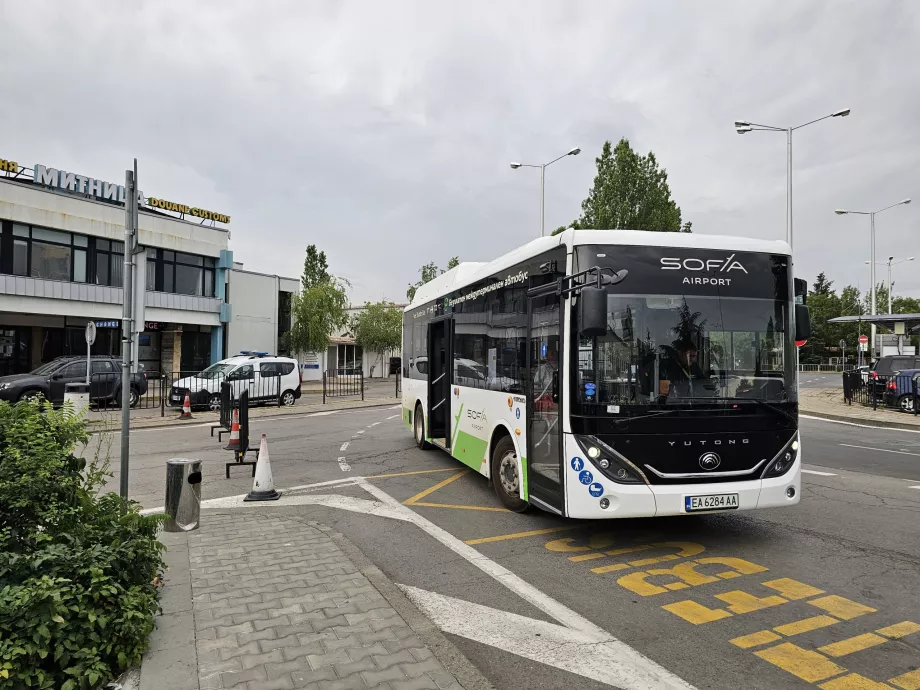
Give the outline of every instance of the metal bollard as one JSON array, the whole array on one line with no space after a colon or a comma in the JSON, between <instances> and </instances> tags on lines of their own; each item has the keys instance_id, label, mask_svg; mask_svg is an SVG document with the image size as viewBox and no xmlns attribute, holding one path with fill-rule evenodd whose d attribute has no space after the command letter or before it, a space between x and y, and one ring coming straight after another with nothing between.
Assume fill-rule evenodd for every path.
<instances>
[{"instance_id":1,"label":"metal bollard","mask_svg":"<svg viewBox=\"0 0 920 690\"><path fill-rule=\"evenodd\" d=\"M180 458L174 458L167 461L167 467L165 509L167 519L163 525L166 532L185 532L194 530L199 527L201 492L201 460Z\"/></svg>"}]
</instances>

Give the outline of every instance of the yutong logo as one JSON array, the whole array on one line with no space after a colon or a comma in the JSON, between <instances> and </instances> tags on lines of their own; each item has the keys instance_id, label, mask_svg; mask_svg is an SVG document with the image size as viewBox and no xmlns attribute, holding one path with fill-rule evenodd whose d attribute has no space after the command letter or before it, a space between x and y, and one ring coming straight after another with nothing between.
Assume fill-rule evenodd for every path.
<instances>
[{"instance_id":1,"label":"yutong logo","mask_svg":"<svg viewBox=\"0 0 920 690\"><path fill-rule=\"evenodd\" d=\"M711 452L707 452L702 455L699 460L699 464L702 469L708 471L712 471L719 467L721 460L718 454Z\"/></svg>"},{"instance_id":2,"label":"yutong logo","mask_svg":"<svg viewBox=\"0 0 920 690\"><path fill-rule=\"evenodd\" d=\"M662 270L706 271L711 274L725 274L739 270L746 274L749 273L739 261L734 259L736 255L732 254L727 259L709 259L705 260L698 258L664 258L660 260ZM723 285L728 286L732 283L730 277L687 276L683 278L682 283L693 285Z\"/></svg>"},{"instance_id":3,"label":"yutong logo","mask_svg":"<svg viewBox=\"0 0 920 690\"><path fill-rule=\"evenodd\" d=\"M695 442L704 447L707 443L718 446L723 444L723 440L717 439L711 439L707 440L699 440ZM726 445L736 445L739 441L738 439L730 439L724 442ZM689 447L693 445L695 441L688 440L684 440L681 445ZM748 444L750 439L740 439L741 444ZM676 446L677 441L668 441L669 445L672 447Z\"/></svg>"}]
</instances>

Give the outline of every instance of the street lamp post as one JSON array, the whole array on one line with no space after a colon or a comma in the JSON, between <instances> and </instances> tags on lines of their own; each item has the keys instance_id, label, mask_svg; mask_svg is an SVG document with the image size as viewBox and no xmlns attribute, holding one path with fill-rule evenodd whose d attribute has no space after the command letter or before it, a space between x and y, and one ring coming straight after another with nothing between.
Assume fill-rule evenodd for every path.
<instances>
[{"instance_id":1,"label":"street lamp post","mask_svg":"<svg viewBox=\"0 0 920 690\"><path fill-rule=\"evenodd\" d=\"M751 131L785 132L787 136L787 194L786 217L786 240L792 249L793 243L792 185L792 135L793 131L832 117L847 117L852 110L846 108L797 126L785 128L759 124L741 120L735 120L734 125L738 134L745 134Z\"/></svg>"},{"instance_id":2,"label":"street lamp post","mask_svg":"<svg viewBox=\"0 0 920 690\"><path fill-rule=\"evenodd\" d=\"M544 164L524 164L517 162L510 162L510 168L515 169L523 167L539 168L541 172L541 202L540 207L541 237L544 236L545 200L545 168L567 156L573 156L578 155L582 150L578 147L574 147L566 153L559 157Z\"/></svg>"},{"instance_id":3,"label":"street lamp post","mask_svg":"<svg viewBox=\"0 0 920 690\"><path fill-rule=\"evenodd\" d=\"M900 259L895 261L895 257L890 256L886 262L888 270L888 314L892 315L893 284L892 279L892 266L909 261L913 261L915 257L909 257ZM864 263L868 264L871 262L867 261Z\"/></svg>"},{"instance_id":4,"label":"street lamp post","mask_svg":"<svg viewBox=\"0 0 920 690\"><path fill-rule=\"evenodd\" d=\"M877 311L876 296L876 281L875 268L876 264L875 253L875 216L879 213L899 205L910 204L911 198L906 198L898 202L878 210L869 212L840 209L834 210L837 215L853 214L870 216L870 242L871 246L870 255L871 295L871 305L872 315L875 316ZM874 322L871 325L871 348L870 355L874 357L876 342L876 326Z\"/></svg>"}]
</instances>

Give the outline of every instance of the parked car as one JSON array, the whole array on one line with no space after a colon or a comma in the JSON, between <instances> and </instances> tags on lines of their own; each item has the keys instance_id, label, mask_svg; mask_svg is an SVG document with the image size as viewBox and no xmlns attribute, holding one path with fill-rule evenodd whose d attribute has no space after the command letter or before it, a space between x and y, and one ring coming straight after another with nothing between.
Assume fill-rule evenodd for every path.
<instances>
[{"instance_id":1,"label":"parked car","mask_svg":"<svg viewBox=\"0 0 920 690\"><path fill-rule=\"evenodd\" d=\"M41 395L55 404L63 404L66 383L86 383L86 357L60 357L39 367L30 373L0 377L0 399L13 402ZM117 403L121 398L121 359L111 356L100 355L91 357L90 401L94 403L109 402ZM132 375L131 383L130 404L134 408L141 396L147 392L147 380L143 372L137 372Z\"/></svg>"},{"instance_id":2,"label":"parked car","mask_svg":"<svg viewBox=\"0 0 920 690\"><path fill-rule=\"evenodd\" d=\"M876 360L870 368L868 374L867 389L870 395L874 394L878 397L885 397L887 389L887 383L892 374L897 371L905 371L915 369L920 369L920 356L906 355L883 356Z\"/></svg>"},{"instance_id":3,"label":"parked car","mask_svg":"<svg viewBox=\"0 0 920 690\"><path fill-rule=\"evenodd\" d=\"M183 405L187 392L192 407L204 407L217 411L220 407L222 383L227 382L231 384L231 396L237 400L244 389L248 391L250 404L263 404L267 402L276 402L280 405L291 406L301 397L301 372L296 360L286 357L269 356L263 353L242 353L211 365L201 372L172 382L169 399L170 406L178 407Z\"/></svg>"},{"instance_id":4,"label":"parked car","mask_svg":"<svg viewBox=\"0 0 920 690\"><path fill-rule=\"evenodd\" d=\"M885 397L886 402L889 406L898 407L902 412L914 413L914 387L920 376L920 368L917 369L908 369L892 372L888 377L886 384Z\"/></svg>"}]
</instances>

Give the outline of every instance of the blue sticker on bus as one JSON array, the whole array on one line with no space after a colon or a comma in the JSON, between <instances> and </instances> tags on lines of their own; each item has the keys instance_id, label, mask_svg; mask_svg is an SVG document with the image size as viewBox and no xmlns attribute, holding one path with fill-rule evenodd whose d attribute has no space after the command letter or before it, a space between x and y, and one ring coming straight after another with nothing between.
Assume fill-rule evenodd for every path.
<instances>
[{"instance_id":1,"label":"blue sticker on bus","mask_svg":"<svg viewBox=\"0 0 920 690\"><path fill-rule=\"evenodd\" d=\"M521 414L520 409L521 408L516 408L515 412L516 418L516 419L520 419Z\"/></svg>"},{"instance_id":2,"label":"blue sticker on bus","mask_svg":"<svg viewBox=\"0 0 920 690\"><path fill-rule=\"evenodd\" d=\"M587 485L591 484L593 481L593 476L591 472L587 470L582 470L579 475L579 480L582 484Z\"/></svg>"},{"instance_id":3,"label":"blue sticker on bus","mask_svg":"<svg viewBox=\"0 0 920 690\"><path fill-rule=\"evenodd\" d=\"M541 344L541 357L546 357L547 355L547 342L546 344L545 342Z\"/></svg>"},{"instance_id":4,"label":"blue sticker on bus","mask_svg":"<svg viewBox=\"0 0 920 690\"><path fill-rule=\"evenodd\" d=\"M574 471L579 472L583 469L585 464L583 459L579 457L573 457L571 461L571 466Z\"/></svg>"},{"instance_id":5,"label":"blue sticker on bus","mask_svg":"<svg viewBox=\"0 0 920 690\"><path fill-rule=\"evenodd\" d=\"M599 483L592 483L588 488L589 492L591 496L597 498L601 496L604 492L603 486Z\"/></svg>"}]
</instances>

